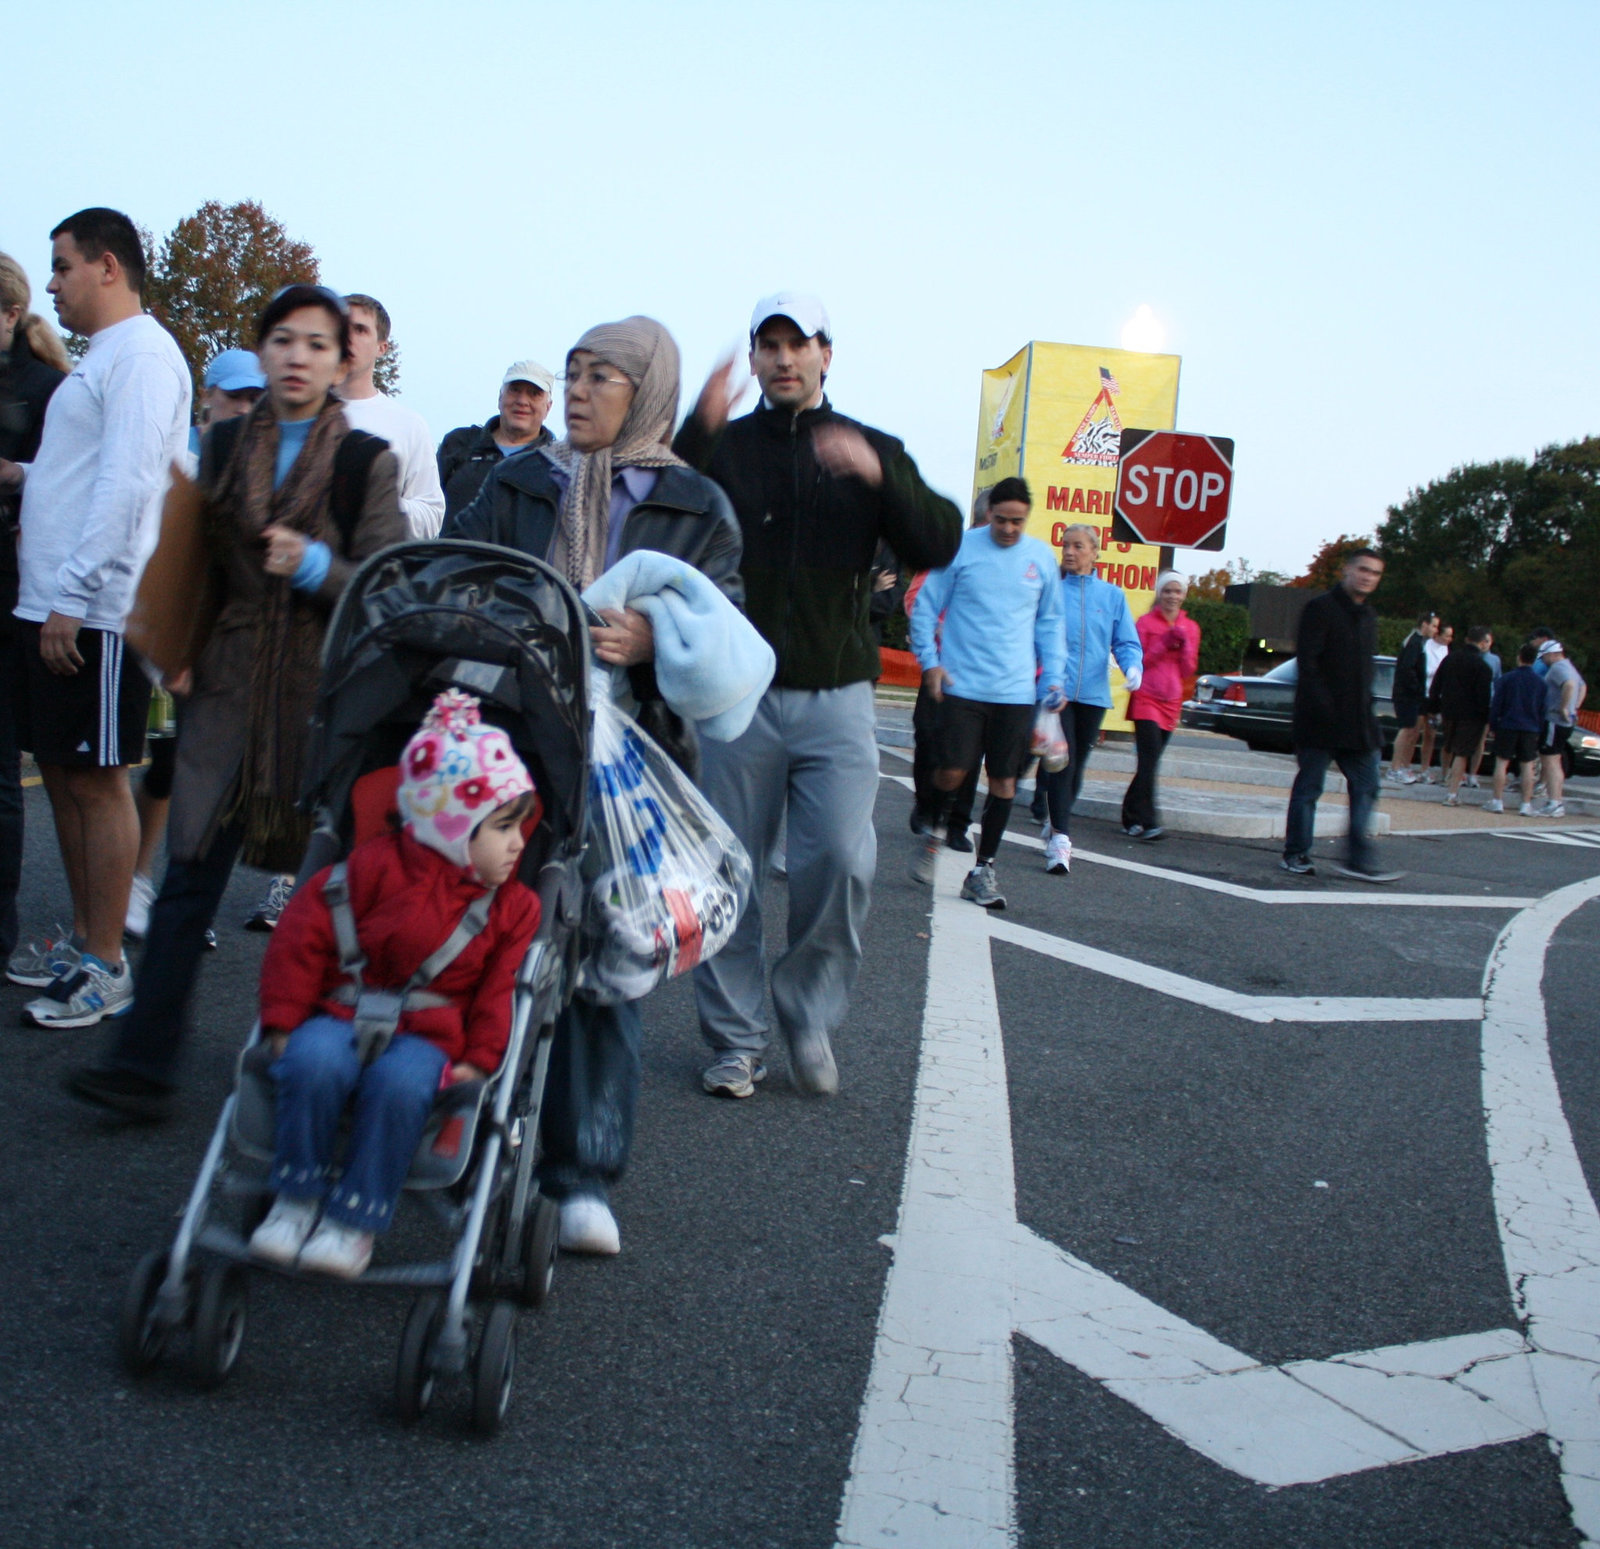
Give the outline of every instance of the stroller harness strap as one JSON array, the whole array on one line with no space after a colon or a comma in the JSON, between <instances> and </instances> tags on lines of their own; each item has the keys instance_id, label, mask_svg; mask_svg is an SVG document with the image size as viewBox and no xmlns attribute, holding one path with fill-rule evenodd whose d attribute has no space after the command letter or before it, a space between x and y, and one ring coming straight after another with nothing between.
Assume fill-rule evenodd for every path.
<instances>
[{"instance_id":1,"label":"stroller harness strap","mask_svg":"<svg viewBox=\"0 0 1600 1549\"><path fill-rule=\"evenodd\" d=\"M322 890L332 920L341 969L347 980L332 992L332 999L353 1007L358 1056L367 1065L384 1052L396 1032L401 1015L408 1010L434 1009L448 1005L449 999L426 989L486 927L498 888L491 889L472 902L445 942L425 959L401 989L372 988L365 983L366 958L361 951L350 897L346 862L339 862L331 868Z\"/></svg>"}]
</instances>

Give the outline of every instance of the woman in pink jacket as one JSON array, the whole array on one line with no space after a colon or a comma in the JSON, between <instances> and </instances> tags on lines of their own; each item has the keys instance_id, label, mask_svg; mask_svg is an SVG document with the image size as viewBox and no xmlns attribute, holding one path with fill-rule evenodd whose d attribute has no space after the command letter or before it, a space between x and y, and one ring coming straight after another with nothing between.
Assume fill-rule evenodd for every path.
<instances>
[{"instance_id":1,"label":"woman in pink jacket","mask_svg":"<svg viewBox=\"0 0 1600 1549\"><path fill-rule=\"evenodd\" d=\"M1156 778L1158 765L1171 734L1178 724L1186 679L1197 670L1201 634L1198 625L1180 609L1188 584L1176 571L1165 571L1157 578L1155 606L1136 622L1143 654L1143 676L1139 687L1130 696L1127 713L1134 726L1137 767L1122 804L1122 823L1126 834L1150 842L1165 837L1156 806Z\"/></svg>"}]
</instances>

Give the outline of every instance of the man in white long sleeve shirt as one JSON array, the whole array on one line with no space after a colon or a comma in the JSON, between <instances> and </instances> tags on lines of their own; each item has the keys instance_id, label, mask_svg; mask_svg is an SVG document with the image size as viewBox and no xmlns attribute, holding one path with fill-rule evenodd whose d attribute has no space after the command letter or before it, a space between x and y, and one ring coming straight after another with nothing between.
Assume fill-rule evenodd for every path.
<instances>
[{"instance_id":1,"label":"man in white long sleeve shirt","mask_svg":"<svg viewBox=\"0 0 1600 1549\"><path fill-rule=\"evenodd\" d=\"M185 448L192 391L189 371L172 337L142 310L143 254L137 230L125 215L98 207L71 216L53 231L51 294L63 327L90 338L88 351L50 401L38 454L30 465L0 464L0 481L22 482L19 603L24 746L33 752L50 798L73 902L74 932L28 966L14 955L7 977L48 991L23 1013L35 1026L76 1028L122 1013L132 1002L132 979L120 949L139 837L127 766L140 760L151 686L138 666L124 655L122 632L145 563L156 542L167 470Z\"/></svg>"},{"instance_id":2,"label":"man in white long sleeve shirt","mask_svg":"<svg viewBox=\"0 0 1600 1549\"><path fill-rule=\"evenodd\" d=\"M357 292L344 298L350 308L351 367L338 390L347 420L353 427L385 439L396 456L400 469L400 504L411 539L435 538L442 527L446 502L439 479L433 439L424 418L380 391L373 380L376 363L390 348L391 321L386 309L374 298Z\"/></svg>"}]
</instances>

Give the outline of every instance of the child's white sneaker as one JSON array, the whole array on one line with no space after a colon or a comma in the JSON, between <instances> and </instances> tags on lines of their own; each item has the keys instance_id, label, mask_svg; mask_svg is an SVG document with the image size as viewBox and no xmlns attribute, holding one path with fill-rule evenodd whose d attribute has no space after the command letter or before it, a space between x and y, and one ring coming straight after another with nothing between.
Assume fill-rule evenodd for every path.
<instances>
[{"instance_id":1,"label":"child's white sneaker","mask_svg":"<svg viewBox=\"0 0 1600 1549\"><path fill-rule=\"evenodd\" d=\"M314 1227L318 1211L317 1201L295 1200L280 1196L275 1201L266 1217L251 1236L249 1246L252 1256L262 1261L287 1267L293 1264Z\"/></svg>"},{"instance_id":2,"label":"child's white sneaker","mask_svg":"<svg viewBox=\"0 0 1600 1549\"><path fill-rule=\"evenodd\" d=\"M300 1251L298 1263L301 1269L327 1274L346 1279L355 1279L365 1272L370 1262L374 1244L374 1234L324 1218Z\"/></svg>"}]
</instances>

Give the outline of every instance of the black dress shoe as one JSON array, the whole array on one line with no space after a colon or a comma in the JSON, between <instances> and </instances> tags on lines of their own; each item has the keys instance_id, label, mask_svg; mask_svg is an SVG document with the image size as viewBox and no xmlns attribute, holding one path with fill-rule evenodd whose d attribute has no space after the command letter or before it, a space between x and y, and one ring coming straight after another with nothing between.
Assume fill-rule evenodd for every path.
<instances>
[{"instance_id":1,"label":"black dress shoe","mask_svg":"<svg viewBox=\"0 0 1600 1549\"><path fill-rule=\"evenodd\" d=\"M86 1066L70 1071L63 1080L67 1093L94 1105L144 1123L158 1123L170 1118L175 1108L176 1089L133 1072L119 1068Z\"/></svg>"},{"instance_id":2,"label":"black dress shoe","mask_svg":"<svg viewBox=\"0 0 1600 1549\"><path fill-rule=\"evenodd\" d=\"M973 843L964 829L952 825L944 843L948 849L962 853L971 853L974 849Z\"/></svg>"}]
</instances>

